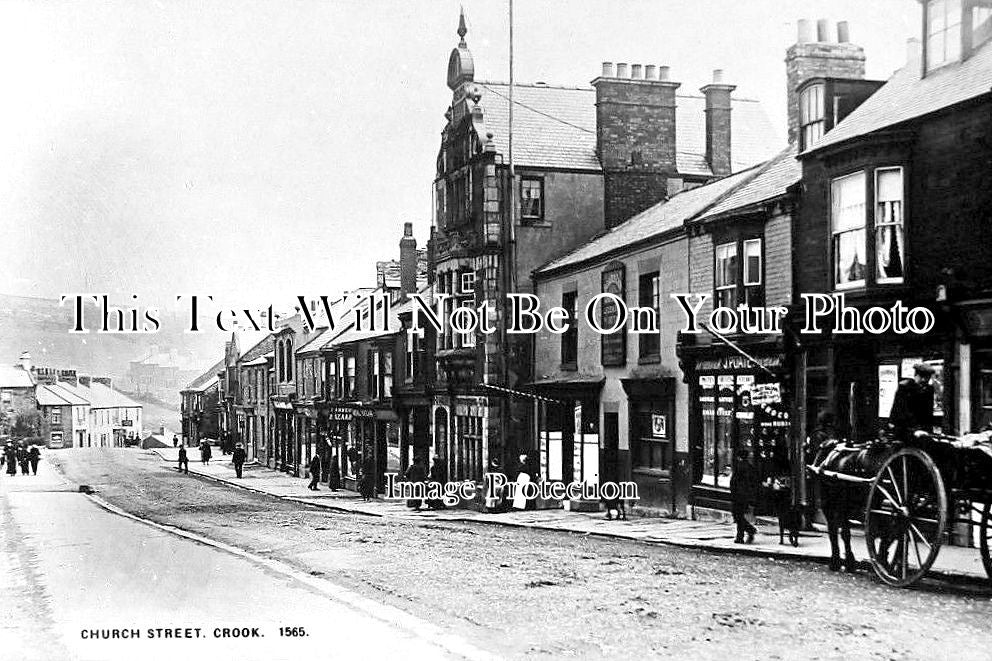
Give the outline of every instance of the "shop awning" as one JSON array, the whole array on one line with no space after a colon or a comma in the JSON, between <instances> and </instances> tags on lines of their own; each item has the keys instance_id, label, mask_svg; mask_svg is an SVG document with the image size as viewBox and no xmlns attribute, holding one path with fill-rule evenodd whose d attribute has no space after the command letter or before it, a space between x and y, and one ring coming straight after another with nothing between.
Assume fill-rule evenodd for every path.
<instances>
[{"instance_id":1,"label":"shop awning","mask_svg":"<svg viewBox=\"0 0 992 661\"><path fill-rule=\"evenodd\" d=\"M521 397L530 398L538 401L542 401L550 403L561 404L565 402L540 395L531 392L521 391L484 383L480 386L487 389Z\"/></svg>"},{"instance_id":2,"label":"shop awning","mask_svg":"<svg viewBox=\"0 0 992 661\"><path fill-rule=\"evenodd\" d=\"M565 378L537 381L528 384L532 387L562 400L583 399L597 397L603 385L605 378L595 379L577 377L573 378Z\"/></svg>"}]
</instances>

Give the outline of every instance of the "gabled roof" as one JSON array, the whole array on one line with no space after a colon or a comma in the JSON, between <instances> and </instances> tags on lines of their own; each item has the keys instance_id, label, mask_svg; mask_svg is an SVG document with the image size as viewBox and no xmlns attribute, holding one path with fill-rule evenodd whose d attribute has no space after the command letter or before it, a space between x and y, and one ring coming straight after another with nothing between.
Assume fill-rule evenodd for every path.
<instances>
[{"instance_id":1,"label":"gabled roof","mask_svg":"<svg viewBox=\"0 0 992 661\"><path fill-rule=\"evenodd\" d=\"M801 165L797 159L797 145L791 145L761 167L756 176L740 185L714 204L703 213L694 218L692 222L704 222L720 216L730 215L737 211L784 195L789 187L793 185L801 179L802 171Z\"/></svg>"},{"instance_id":2,"label":"gabled roof","mask_svg":"<svg viewBox=\"0 0 992 661\"><path fill-rule=\"evenodd\" d=\"M986 42L966 60L941 67L922 77L922 65L919 57L910 58L906 65L895 73L887 82L804 154L812 153L833 145L917 118L992 92L992 42Z\"/></svg>"},{"instance_id":3,"label":"gabled roof","mask_svg":"<svg viewBox=\"0 0 992 661\"><path fill-rule=\"evenodd\" d=\"M36 398L38 406L68 406L74 403L69 401L67 391L58 392L47 385L43 384L36 387ZM80 399L75 397L74 399Z\"/></svg>"},{"instance_id":4,"label":"gabled roof","mask_svg":"<svg viewBox=\"0 0 992 661\"><path fill-rule=\"evenodd\" d=\"M210 380L211 378L216 379L216 374L225 368L225 362L223 358L202 374L187 385L183 390L192 390L190 391L202 390L202 386Z\"/></svg>"},{"instance_id":5,"label":"gabled roof","mask_svg":"<svg viewBox=\"0 0 992 661\"><path fill-rule=\"evenodd\" d=\"M0 387L5 388L33 388L35 385L31 374L19 366L0 365Z\"/></svg>"},{"instance_id":6,"label":"gabled roof","mask_svg":"<svg viewBox=\"0 0 992 661\"><path fill-rule=\"evenodd\" d=\"M135 402L118 391L98 382L91 382L89 386L78 386L76 391L87 400L92 408L142 407L142 405Z\"/></svg>"},{"instance_id":7,"label":"gabled roof","mask_svg":"<svg viewBox=\"0 0 992 661\"><path fill-rule=\"evenodd\" d=\"M577 88L514 84L514 163L519 166L559 168L601 171L601 166L596 154L596 93L594 88ZM779 147L778 135L759 102L755 100L733 98L731 152L735 172L771 158ZM679 172L685 175L712 176L705 154L705 100L703 96L679 94L676 101L676 159ZM495 82L479 82L483 95L480 101L486 132L492 132L497 151L505 155L507 148L508 120L508 84Z\"/></svg>"},{"instance_id":8,"label":"gabled roof","mask_svg":"<svg viewBox=\"0 0 992 661\"><path fill-rule=\"evenodd\" d=\"M329 338L320 347L325 350L342 344L394 334L400 331L401 326L396 307L390 306L388 325L388 329L382 328L381 309L381 305L376 305L375 309L376 313L375 321L377 326L376 330L368 330L369 325L369 314L367 306L363 306L361 313L363 331L356 330L354 320L340 328L340 332ZM376 296L385 292L381 289L377 289L371 295Z\"/></svg>"},{"instance_id":9,"label":"gabled roof","mask_svg":"<svg viewBox=\"0 0 992 661\"><path fill-rule=\"evenodd\" d=\"M590 260L598 259L611 252L660 235L682 226L685 222L708 208L737 186L754 178L761 170L760 165L752 168L677 194L666 201L653 206L564 256L554 260L537 270L537 274L545 274Z\"/></svg>"}]
</instances>

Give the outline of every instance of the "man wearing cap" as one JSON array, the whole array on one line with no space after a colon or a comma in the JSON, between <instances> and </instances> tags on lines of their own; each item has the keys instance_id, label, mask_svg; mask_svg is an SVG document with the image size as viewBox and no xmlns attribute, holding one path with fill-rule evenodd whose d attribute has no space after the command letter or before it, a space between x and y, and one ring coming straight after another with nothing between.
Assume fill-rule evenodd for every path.
<instances>
[{"instance_id":1,"label":"man wearing cap","mask_svg":"<svg viewBox=\"0 0 992 661\"><path fill-rule=\"evenodd\" d=\"M931 366L924 363L917 363L914 367L914 378L901 381L894 397L889 419L897 439L906 440L918 429L931 433L933 429L934 388L930 383L934 370Z\"/></svg>"}]
</instances>

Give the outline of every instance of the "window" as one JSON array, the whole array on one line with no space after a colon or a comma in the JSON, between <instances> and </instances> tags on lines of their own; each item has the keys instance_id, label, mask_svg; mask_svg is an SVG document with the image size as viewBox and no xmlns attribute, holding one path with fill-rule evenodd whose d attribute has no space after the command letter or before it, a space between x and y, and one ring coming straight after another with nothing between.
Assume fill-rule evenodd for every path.
<instances>
[{"instance_id":1,"label":"window","mask_svg":"<svg viewBox=\"0 0 992 661\"><path fill-rule=\"evenodd\" d=\"M865 176L862 171L833 181L831 185L831 226L832 230L834 281L836 288L859 286L865 285L866 269L866 256Z\"/></svg>"},{"instance_id":2,"label":"window","mask_svg":"<svg viewBox=\"0 0 992 661\"><path fill-rule=\"evenodd\" d=\"M382 354L382 398L390 398L392 394L393 380L393 355L388 350Z\"/></svg>"},{"instance_id":3,"label":"window","mask_svg":"<svg viewBox=\"0 0 992 661\"><path fill-rule=\"evenodd\" d=\"M876 207L875 224L876 246L876 274L879 283L899 283L903 281L904 245L903 206L903 168L889 168L876 170Z\"/></svg>"},{"instance_id":4,"label":"window","mask_svg":"<svg viewBox=\"0 0 992 661\"><path fill-rule=\"evenodd\" d=\"M332 359L328 361L328 381L327 381L329 393L329 399L334 399L338 397L338 383L337 360L332 358Z\"/></svg>"},{"instance_id":5,"label":"window","mask_svg":"<svg viewBox=\"0 0 992 661\"><path fill-rule=\"evenodd\" d=\"M369 384L368 392L372 399L378 399L380 394L380 373L379 354L377 350L369 350L368 354Z\"/></svg>"},{"instance_id":6,"label":"window","mask_svg":"<svg viewBox=\"0 0 992 661\"><path fill-rule=\"evenodd\" d=\"M737 252L737 242L717 245L714 253L716 261L714 275L716 305L722 307L736 308L737 304L738 265Z\"/></svg>"},{"instance_id":7,"label":"window","mask_svg":"<svg viewBox=\"0 0 992 661\"><path fill-rule=\"evenodd\" d=\"M764 305L762 240L758 238L745 240L743 244L743 259L742 266L743 270L744 302L752 307Z\"/></svg>"},{"instance_id":8,"label":"window","mask_svg":"<svg viewBox=\"0 0 992 661\"><path fill-rule=\"evenodd\" d=\"M276 358L278 379L279 383L285 380L284 357L283 345L280 341L277 345Z\"/></svg>"},{"instance_id":9,"label":"window","mask_svg":"<svg viewBox=\"0 0 992 661\"><path fill-rule=\"evenodd\" d=\"M61 408L53 408L51 411L51 425L61 425Z\"/></svg>"},{"instance_id":10,"label":"window","mask_svg":"<svg viewBox=\"0 0 992 661\"><path fill-rule=\"evenodd\" d=\"M288 382L293 380L293 357L292 342L288 340L285 345L286 357L285 356L286 366L286 371L285 380Z\"/></svg>"},{"instance_id":11,"label":"window","mask_svg":"<svg viewBox=\"0 0 992 661\"><path fill-rule=\"evenodd\" d=\"M638 307L643 308L649 308L655 311L656 315L660 314L660 279L658 271L640 275L638 287ZM639 334L639 358L657 358L660 354L660 331L643 333Z\"/></svg>"},{"instance_id":12,"label":"window","mask_svg":"<svg viewBox=\"0 0 992 661\"><path fill-rule=\"evenodd\" d=\"M671 407L661 402L652 402L642 401L634 404L632 415L636 437L633 450L633 465L641 469L670 471L671 459L670 439L673 438Z\"/></svg>"},{"instance_id":13,"label":"window","mask_svg":"<svg viewBox=\"0 0 992 661\"><path fill-rule=\"evenodd\" d=\"M461 273L461 292L464 294L475 294L475 285L476 275L473 271L469 271Z\"/></svg>"},{"instance_id":14,"label":"window","mask_svg":"<svg viewBox=\"0 0 992 661\"><path fill-rule=\"evenodd\" d=\"M569 291L562 294L561 307L568 312L567 329L561 336L561 361L563 369L576 369L577 357L578 324L577 321L577 291Z\"/></svg>"},{"instance_id":15,"label":"window","mask_svg":"<svg viewBox=\"0 0 992 661\"><path fill-rule=\"evenodd\" d=\"M945 64L959 60L961 53L961 0L930 0L927 6L926 27L926 72L931 71Z\"/></svg>"},{"instance_id":16,"label":"window","mask_svg":"<svg viewBox=\"0 0 992 661\"><path fill-rule=\"evenodd\" d=\"M825 127L824 86L820 84L814 84L804 89L800 95L800 104L801 150L805 150L814 144L824 135Z\"/></svg>"},{"instance_id":17,"label":"window","mask_svg":"<svg viewBox=\"0 0 992 661\"><path fill-rule=\"evenodd\" d=\"M344 386L344 397L349 398L353 395L355 387L356 364L356 360L354 356L348 356L346 363L346 374Z\"/></svg>"},{"instance_id":18,"label":"window","mask_svg":"<svg viewBox=\"0 0 992 661\"><path fill-rule=\"evenodd\" d=\"M63 432L61 431L51 431L51 443L53 447L61 447L64 441Z\"/></svg>"},{"instance_id":19,"label":"window","mask_svg":"<svg viewBox=\"0 0 992 661\"><path fill-rule=\"evenodd\" d=\"M971 48L974 49L992 37L992 4L988 0L984 0L983 6L972 6L972 35Z\"/></svg>"},{"instance_id":20,"label":"window","mask_svg":"<svg viewBox=\"0 0 992 661\"><path fill-rule=\"evenodd\" d=\"M405 366L404 381L408 383L412 382L415 374L417 359L416 354L419 348L421 338L414 336L412 337L406 333L405 356Z\"/></svg>"},{"instance_id":21,"label":"window","mask_svg":"<svg viewBox=\"0 0 992 661\"><path fill-rule=\"evenodd\" d=\"M544 193L543 179L536 177L521 177L520 186L521 218L531 222L543 220L544 214L543 191Z\"/></svg>"}]
</instances>

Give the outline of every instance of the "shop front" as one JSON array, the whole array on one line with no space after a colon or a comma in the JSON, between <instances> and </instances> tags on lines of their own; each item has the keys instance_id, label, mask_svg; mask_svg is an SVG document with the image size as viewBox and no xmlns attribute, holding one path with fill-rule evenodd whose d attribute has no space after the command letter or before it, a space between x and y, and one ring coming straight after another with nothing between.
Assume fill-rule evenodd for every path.
<instances>
[{"instance_id":1,"label":"shop front","mask_svg":"<svg viewBox=\"0 0 992 661\"><path fill-rule=\"evenodd\" d=\"M759 484L771 477L794 479L798 471L800 454L792 433L790 378L784 353L778 346L762 347L748 346L745 356L731 347L711 345L706 351L707 357L693 357L694 351L684 351L684 363L690 386L689 408L692 481L690 498L695 518L711 510L726 511L730 509L730 482L736 458L744 451L750 456ZM775 510L765 490L759 489L756 513L770 514Z\"/></svg>"}]
</instances>

